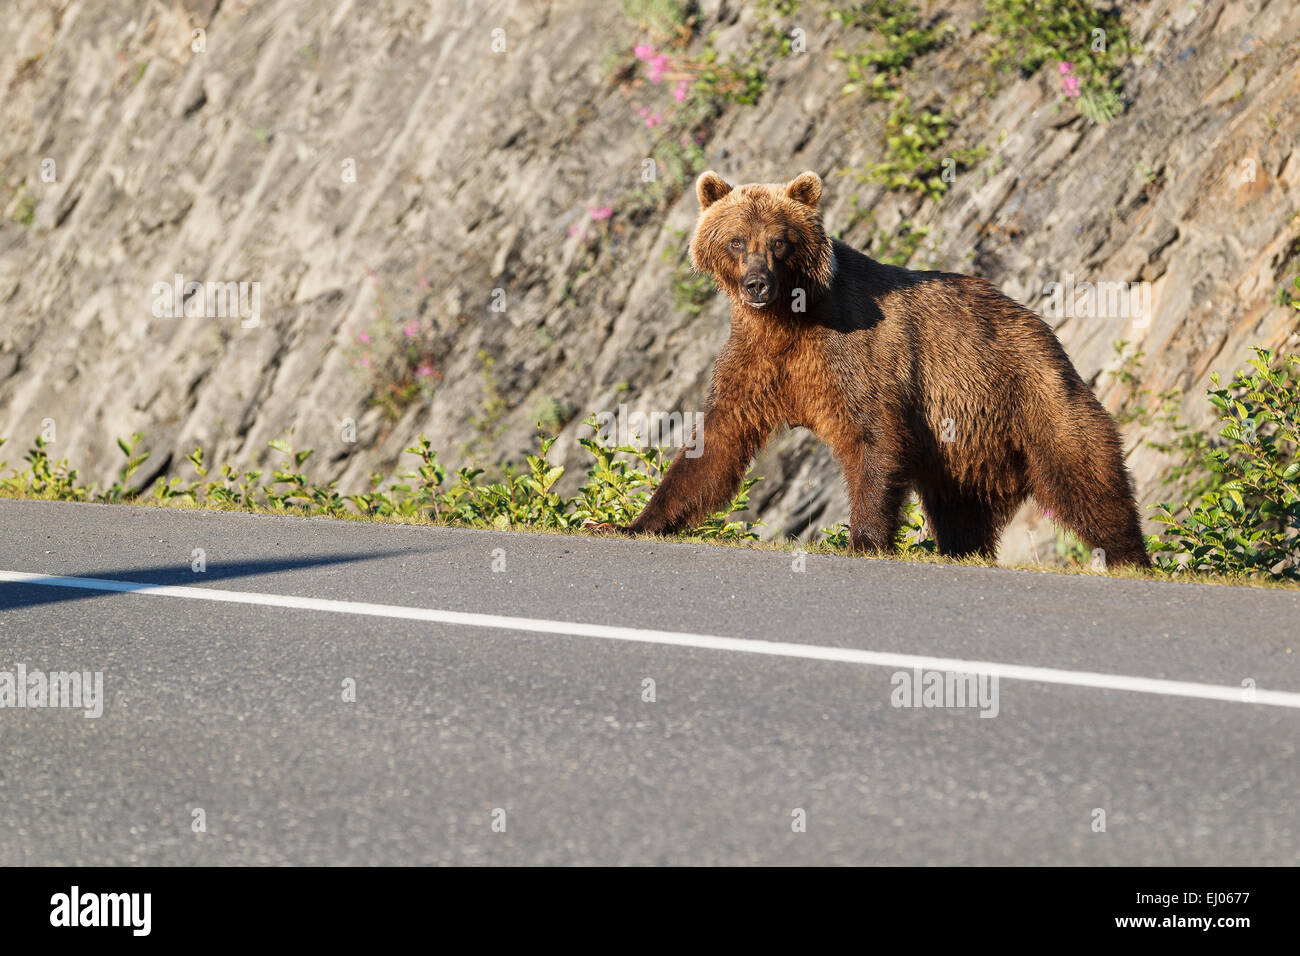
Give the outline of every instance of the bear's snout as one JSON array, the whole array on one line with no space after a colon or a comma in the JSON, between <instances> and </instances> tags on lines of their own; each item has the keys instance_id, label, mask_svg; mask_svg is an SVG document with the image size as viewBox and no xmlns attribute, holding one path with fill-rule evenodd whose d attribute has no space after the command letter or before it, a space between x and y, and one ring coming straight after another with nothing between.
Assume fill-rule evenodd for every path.
<instances>
[{"instance_id":1,"label":"bear's snout","mask_svg":"<svg viewBox=\"0 0 1300 956\"><path fill-rule=\"evenodd\" d=\"M748 272L743 279L742 285L745 295L746 304L753 306L761 306L766 305L770 297L772 285L771 276L766 270Z\"/></svg>"}]
</instances>

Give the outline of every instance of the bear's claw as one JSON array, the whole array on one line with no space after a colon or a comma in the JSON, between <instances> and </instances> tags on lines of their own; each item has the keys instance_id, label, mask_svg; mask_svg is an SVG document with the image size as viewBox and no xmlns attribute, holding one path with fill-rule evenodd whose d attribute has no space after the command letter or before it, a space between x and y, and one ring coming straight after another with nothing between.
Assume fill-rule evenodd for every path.
<instances>
[{"instance_id":1,"label":"bear's claw","mask_svg":"<svg viewBox=\"0 0 1300 956\"><path fill-rule=\"evenodd\" d=\"M582 523L581 528L586 531L597 534L609 535L618 534L627 534L628 530L626 526L622 526L589 518Z\"/></svg>"}]
</instances>

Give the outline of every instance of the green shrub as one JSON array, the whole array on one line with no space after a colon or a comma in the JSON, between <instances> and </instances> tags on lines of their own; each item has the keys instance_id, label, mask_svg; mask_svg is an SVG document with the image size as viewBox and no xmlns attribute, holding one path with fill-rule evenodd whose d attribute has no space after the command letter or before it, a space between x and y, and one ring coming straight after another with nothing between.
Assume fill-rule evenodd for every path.
<instances>
[{"instance_id":1,"label":"green shrub","mask_svg":"<svg viewBox=\"0 0 1300 956\"><path fill-rule=\"evenodd\" d=\"M1173 572L1180 568L1234 574L1256 574L1279 579L1300 580L1300 434L1300 355L1276 359L1272 351L1256 347L1250 370L1241 370L1227 386L1220 386L1217 373L1207 398L1220 412L1222 446L1206 449L1202 462L1219 479L1194 502L1185 502L1179 509L1167 502L1156 506L1153 519L1168 526L1161 537L1148 538L1159 569Z\"/></svg>"},{"instance_id":2,"label":"green shrub","mask_svg":"<svg viewBox=\"0 0 1300 956\"><path fill-rule=\"evenodd\" d=\"M463 445L462 452L469 459L478 461L485 450L503 434L506 428L504 418L508 409L506 399L500 393L494 371L496 360L483 348L476 353L483 395L479 413L471 416L468 421L474 432L474 437Z\"/></svg>"},{"instance_id":3,"label":"green shrub","mask_svg":"<svg viewBox=\"0 0 1300 956\"><path fill-rule=\"evenodd\" d=\"M995 41L989 52L989 63L995 67L1016 67L1028 75L1046 63L1072 65L1070 73L1079 86L1065 95L1075 100L1081 113L1098 123L1106 123L1123 109L1119 74L1127 58L1137 50L1117 9L1100 10L1088 0L985 0L986 18L980 25L994 35Z\"/></svg>"},{"instance_id":4,"label":"green shrub","mask_svg":"<svg viewBox=\"0 0 1300 956\"><path fill-rule=\"evenodd\" d=\"M552 435L558 433L573 416L574 409L564 401L548 395L542 398L536 407L534 415L536 424L544 433Z\"/></svg>"},{"instance_id":5,"label":"green shrub","mask_svg":"<svg viewBox=\"0 0 1300 956\"><path fill-rule=\"evenodd\" d=\"M683 0L621 0L621 13L625 20L639 31L649 35L656 43L679 44L689 41L695 28L694 4Z\"/></svg>"},{"instance_id":6,"label":"green shrub","mask_svg":"<svg viewBox=\"0 0 1300 956\"><path fill-rule=\"evenodd\" d=\"M662 450L631 445L604 447L594 438L578 439L594 460L577 495L565 498L553 489L566 470L547 459L556 438L540 436L539 454L526 456L523 467L505 467L499 480L485 480L483 468L461 467L450 486L443 486L448 474L424 435L405 452L418 458L418 468L389 480L373 474L369 492L341 495L335 482L322 484L311 481L303 470L312 450L295 450L286 440L272 440L268 446L280 456L265 483L262 470L238 474L228 465L211 477L200 448L188 456L198 480L158 479L148 491L131 489L131 476L148 455L134 451L142 436L118 443L127 460L117 482L106 491L81 485L65 460L51 462L40 437L26 457L29 466L0 479L0 495L11 497L131 503L149 500L162 504L184 504L240 510L286 512L337 517L353 514L373 518L427 518L437 523L477 527L554 530L581 527L586 520L626 525L642 510L667 469ZM747 507L750 489L759 479L748 477L726 510L710 516L687 537L723 541L756 540L755 523L731 517ZM583 423L596 429L594 416Z\"/></svg>"},{"instance_id":7,"label":"green shrub","mask_svg":"<svg viewBox=\"0 0 1300 956\"><path fill-rule=\"evenodd\" d=\"M769 36L768 41L755 44L740 54L722 60L711 46L706 48L694 62L695 77L692 93L701 113L720 110L724 104L755 105L767 87L767 73L761 64L766 57L774 54L781 45L780 36Z\"/></svg>"},{"instance_id":8,"label":"green shrub","mask_svg":"<svg viewBox=\"0 0 1300 956\"><path fill-rule=\"evenodd\" d=\"M66 459L52 461L46 451L49 443L41 436L37 436L32 449L24 456L29 465L24 472L21 487L25 497L65 500L88 500L89 490L77 484L78 472L70 468ZM19 486L10 480L0 480L0 492L7 493L18 490ZM1 447L8 439L0 439Z\"/></svg>"},{"instance_id":9,"label":"green shrub","mask_svg":"<svg viewBox=\"0 0 1300 956\"><path fill-rule=\"evenodd\" d=\"M1300 275L1294 275L1289 284L1284 280L1277 292L1275 300L1278 305L1289 305L1300 310L1300 301L1295 296L1291 289L1300 290ZM1300 268L1300 236L1296 236L1289 244L1283 255L1283 269L1288 273ZM1300 214L1293 221L1300 222Z\"/></svg>"},{"instance_id":10,"label":"green shrub","mask_svg":"<svg viewBox=\"0 0 1300 956\"><path fill-rule=\"evenodd\" d=\"M705 150L691 139L692 133L681 132L675 139L665 135L652 145L649 156L655 163L655 179L640 184L616 202L620 215L633 221L648 220L666 208L682 194L705 167ZM696 128L688 121L684 121L679 128Z\"/></svg>"},{"instance_id":11,"label":"green shrub","mask_svg":"<svg viewBox=\"0 0 1300 956\"><path fill-rule=\"evenodd\" d=\"M861 27L872 31L872 43L863 49L851 52L835 51L835 57L846 64L848 81L841 91L846 94L861 93L872 99L892 99L897 96L902 74L921 55L940 46L953 29L951 25L923 25L918 12L907 0L869 0L853 6L831 9L828 16L847 27Z\"/></svg>"},{"instance_id":12,"label":"green shrub","mask_svg":"<svg viewBox=\"0 0 1300 956\"><path fill-rule=\"evenodd\" d=\"M922 109L918 114L913 112L906 97L897 101L886 123L886 159L870 165L865 172L865 179L884 184L886 188L914 191L937 200L942 198L957 170L968 167L983 157L987 151L982 147L947 150L946 146L952 135L952 119L944 114Z\"/></svg>"},{"instance_id":13,"label":"green shrub","mask_svg":"<svg viewBox=\"0 0 1300 956\"><path fill-rule=\"evenodd\" d=\"M900 553L906 555L933 554L937 553L937 547L926 525L924 513L914 496L905 503L903 513L903 522L895 537L895 544ZM849 526L842 523L819 529L823 544L838 549L847 550L849 546Z\"/></svg>"}]
</instances>

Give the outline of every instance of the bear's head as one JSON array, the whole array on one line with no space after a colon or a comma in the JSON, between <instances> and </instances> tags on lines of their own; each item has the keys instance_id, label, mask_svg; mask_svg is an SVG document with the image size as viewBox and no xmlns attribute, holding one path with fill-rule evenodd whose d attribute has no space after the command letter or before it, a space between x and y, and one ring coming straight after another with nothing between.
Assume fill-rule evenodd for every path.
<instances>
[{"instance_id":1,"label":"bear's head","mask_svg":"<svg viewBox=\"0 0 1300 956\"><path fill-rule=\"evenodd\" d=\"M818 206L823 184L815 172L804 172L787 184L749 184L733 188L711 170L700 175L696 188L701 210L691 247L692 263L697 271L709 273L732 301L752 309L779 312L801 311L799 303L816 299L828 290L833 277L832 245L824 232Z\"/></svg>"}]
</instances>

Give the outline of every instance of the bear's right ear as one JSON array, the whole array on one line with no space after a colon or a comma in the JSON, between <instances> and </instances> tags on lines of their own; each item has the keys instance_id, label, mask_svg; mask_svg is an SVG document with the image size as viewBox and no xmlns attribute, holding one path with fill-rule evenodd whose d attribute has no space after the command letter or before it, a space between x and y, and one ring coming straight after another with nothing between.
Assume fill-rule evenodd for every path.
<instances>
[{"instance_id":1,"label":"bear's right ear","mask_svg":"<svg viewBox=\"0 0 1300 956\"><path fill-rule=\"evenodd\" d=\"M697 181L697 196L702 210L706 209L711 205L731 192L732 187L713 171L709 170L701 174Z\"/></svg>"}]
</instances>

